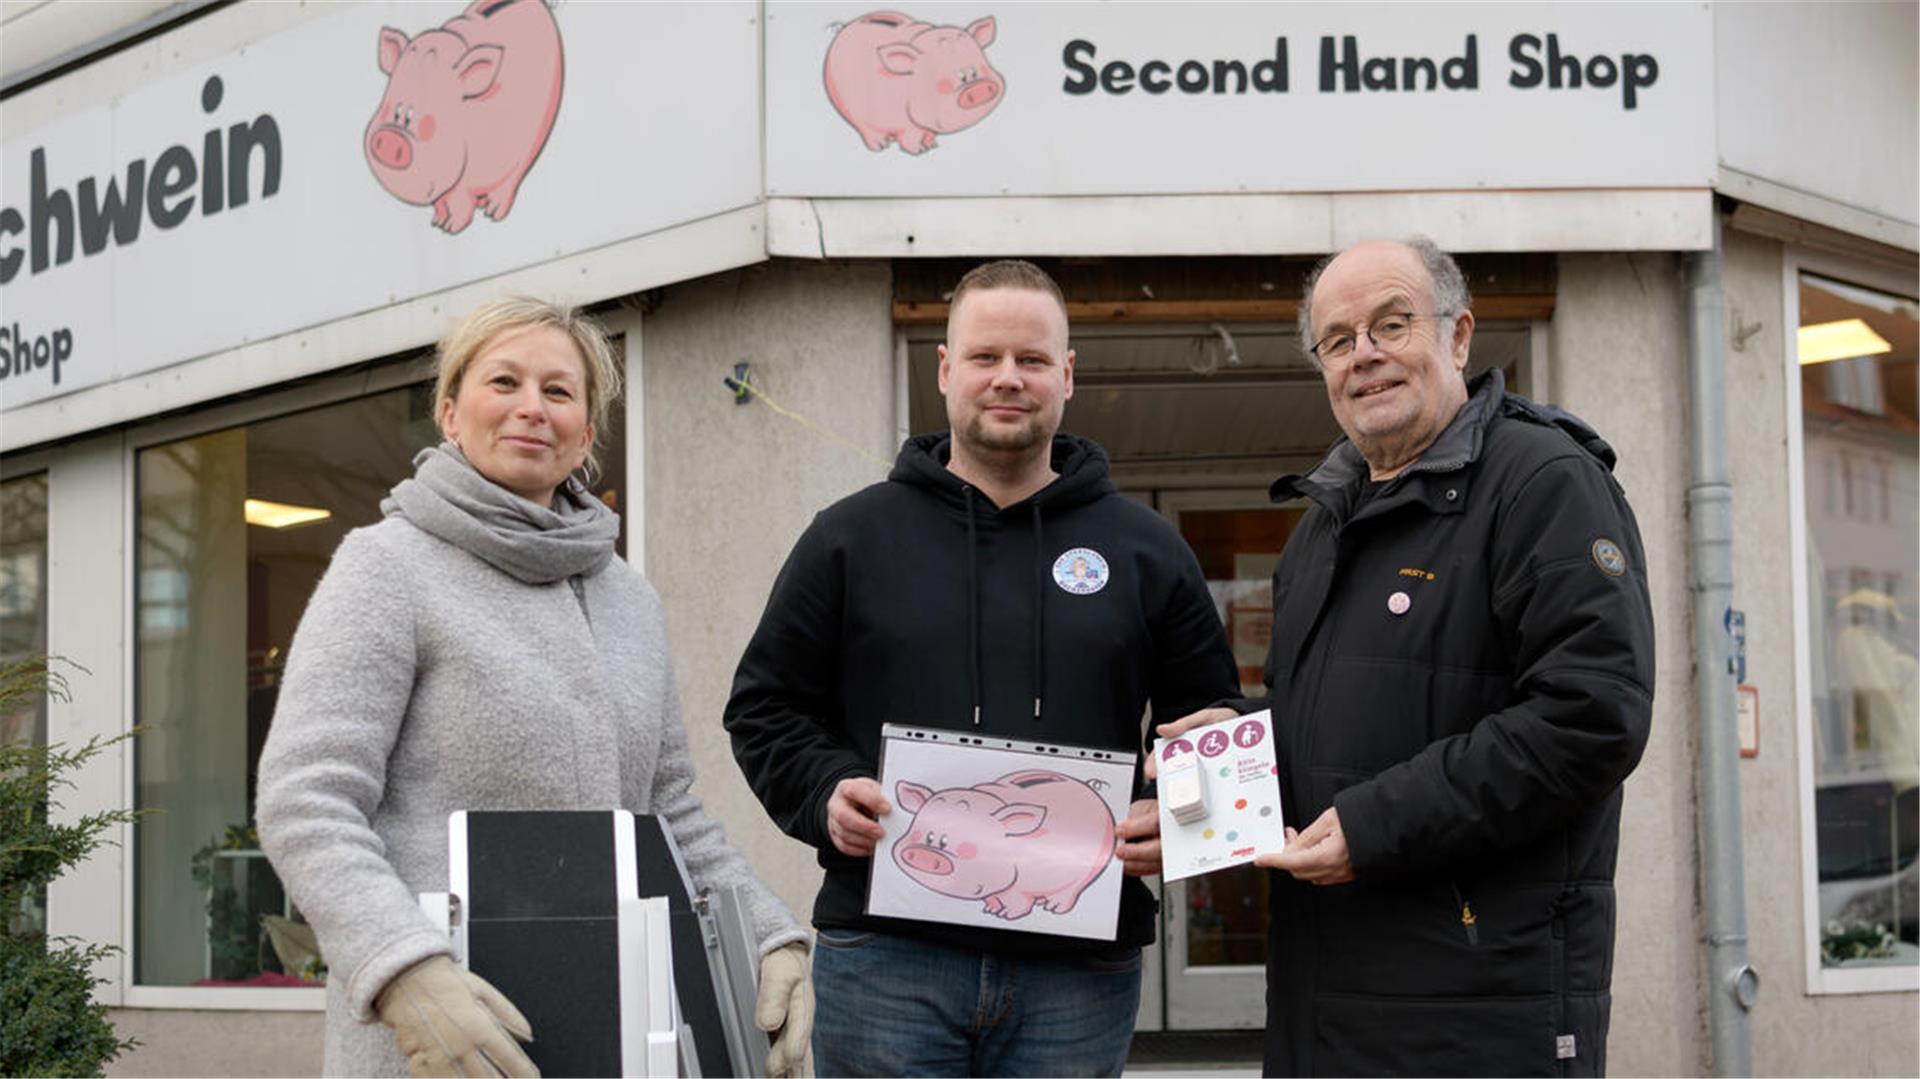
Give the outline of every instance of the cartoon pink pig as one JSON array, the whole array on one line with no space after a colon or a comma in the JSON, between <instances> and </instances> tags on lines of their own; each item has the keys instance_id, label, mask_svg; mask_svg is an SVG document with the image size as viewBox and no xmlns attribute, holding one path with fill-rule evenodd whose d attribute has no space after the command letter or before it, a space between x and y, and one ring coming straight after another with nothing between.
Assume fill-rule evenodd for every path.
<instances>
[{"instance_id":1,"label":"cartoon pink pig","mask_svg":"<svg viewBox=\"0 0 1920 1079\"><path fill-rule=\"evenodd\" d=\"M1081 894L1112 863L1115 846L1115 821L1104 799L1087 783L1050 770L1024 770L975 786L937 791L905 780L896 784L897 804L916 816L892 847L892 858L911 879L937 893L982 901L984 912L1010 920L1025 917L1037 905L1056 914L1071 911Z\"/></svg>"},{"instance_id":2,"label":"cartoon pink pig","mask_svg":"<svg viewBox=\"0 0 1920 1079\"><path fill-rule=\"evenodd\" d=\"M1005 94L1005 78L987 62L983 49L995 40L996 22L990 15L965 27L933 26L896 12L880 11L862 16L841 28L827 50L824 73L827 92L836 110L857 130L868 149L879 153L892 141L907 153L917 155L935 146L935 135L960 131L982 120Z\"/></svg>"},{"instance_id":3,"label":"cartoon pink pig","mask_svg":"<svg viewBox=\"0 0 1920 1079\"><path fill-rule=\"evenodd\" d=\"M378 63L389 79L384 96L365 132L364 152L375 177L388 191L406 203L434 206L433 224L452 234L467 228L477 208L498 222L509 214L521 182L543 148L558 111L564 78L561 37L544 0L476 0L460 15L411 39L399 30L384 27L379 34Z\"/></svg>"}]
</instances>

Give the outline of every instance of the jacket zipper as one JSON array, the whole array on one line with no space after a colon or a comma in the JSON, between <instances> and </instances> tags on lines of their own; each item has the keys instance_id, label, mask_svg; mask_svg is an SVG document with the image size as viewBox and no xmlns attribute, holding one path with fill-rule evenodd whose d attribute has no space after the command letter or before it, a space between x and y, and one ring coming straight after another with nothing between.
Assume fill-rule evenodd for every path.
<instances>
[{"instance_id":1,"label":"jacket zipper","mask_svg":"<svg viewBox=\"0 0 1920 1079\"><path fill-rule=\"evenodd\" d=\"M1554 902L1551 919L1551 965L1550 976L1554 1002L1555 1029L1556 1039L1564 1039L1569 1044L1566 1051L1571 1055L1557 1059L1560 1075L1573 1075L1574 1054L1578 1051L1575 1031L1571 1028L1567 1011L1568 976L1566 950L1566 918L1562 898Z\"/></svg>"},{"instance_id":2,"label":"jacket zipper","mask_svg":"<svg viewBox=\"0 0 1920 1079\"><path fill-rule=\"evenodd\" d=\"M1479 936L1477 926L1477 917L1472 911L1469 903L1464 899L1457 882L1450 882L1454 898L1460 909L1460 920L1465 932L1466 938L1470 946L1478 947L1479 943Z\"/></svg>"},{"instance_id":3,"label":"jacket zipper","mask_svg":"<svg viewBox=\"0 0 1920 1079\"><path fill-rule=\"evenodd\" d=\"M1338 574L1344 560L1344 534L1351 520L1335 527L1333 539L1333 562L1324 571L1327 575L1326 587L1320 598L1316 615L1317 623L1310 626L1307 636L1302 641L1303 648L1316 639L1331 641L1336 636L1339 607L1334 601ZM1313 755L1316 743L1317 723L1298 724L1299 753L1297 758L1306 763L1309 782L1313 765L1316 759ZM1321 661L1317 669L1311 671L1312 682L1307 699L1319 705L1333 657L1333 648L1321 648Z\"/></svg>"}]
</instances>

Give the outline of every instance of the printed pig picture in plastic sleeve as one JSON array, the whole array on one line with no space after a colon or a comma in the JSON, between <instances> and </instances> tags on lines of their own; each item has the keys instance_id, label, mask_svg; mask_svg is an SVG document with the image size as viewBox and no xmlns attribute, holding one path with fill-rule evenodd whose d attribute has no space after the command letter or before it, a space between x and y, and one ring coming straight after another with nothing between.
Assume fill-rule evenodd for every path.
<instances>
[{"instance_id":1,"label":"printed pig picture in plastic sleeve","mask_svg":"<svg viewBox=\"0 0 1920 1079\"><path fill-rule=\"evenodd\" d=\"M824 68L825 89L834 107L873 152L883 152L890 143L915 156L935 147L936 135L956 133L979 122L997 106L1006 92L1005 78L987 61L985 50L996 38L996 20L988 15L963 27L930 25L898 12L880 11L861 16L841 28L828 48Z\"/></svg>"},{"instance_id":2,"label":"printed pig picture in plastic sleeve","mask_svg":"<svg viewBox=\"0 0 1920 1079\"><path fill-rule=\"evenodd\" d=\"M1129 810L1136 757L1124 752L958 738L950 735L909 733L886 736L879 779L892 807L880 820L886 834L875 849L867 908L869 914L967 926L1104 940L1116 938L1123 869L1115 858L1116 824Z\"/></svg>"},{"instance_id":3,"label":"printed pig picture in plastic sleeve","mask_svg":"<svg viewBox=\"0 0 1920 1079\"><path fill-rule=\"evenodd\" d=\"M896 784L895 806L915 814L910 825L892 847L892 856L911 879L940 894L981 901L984 912L1011 920L1024 918L1036 907L1061 915L1072 910L1083 891L1113 863L1115 819L1092 781L1084 782L1046 769L1011 773L987 784L936 791L904 779Z\"/></svg>"},{"instance_id":4,"label":"printed pig picture in plastic sleeve","mask_svg":"<svg viewBox=\"0 0 1920 1079\"><path fill-rule=\"evenodd\" d=\"M524 178L543 149L558 112L564 79L561 38L553 15L544 0L475 0L460 16L411 38L400 30L383 27L378 36L378 65L390 78L364 136L364 154L375 177L386 190L405 203L433 207L432 225L452 234L466 229L477 211L499 222L508 216Z\"/></svg>"}]
</instances>

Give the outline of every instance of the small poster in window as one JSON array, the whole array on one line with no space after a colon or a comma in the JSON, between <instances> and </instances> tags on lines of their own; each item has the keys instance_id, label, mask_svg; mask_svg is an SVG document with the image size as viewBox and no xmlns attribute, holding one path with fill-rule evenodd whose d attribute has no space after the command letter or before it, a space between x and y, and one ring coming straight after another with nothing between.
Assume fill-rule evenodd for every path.
<instances>
[{"instance_id":1,"label":"small poster in window","mask_svg":"<svg viewBox=\"0 0 1920 1079\"><path fill-rule=\"evenodd\" d=\"M1122 867L1115 858L1115 825L1127 815L1137 755L1128 752L1004 739L890 724L884 727L880 781L893 810L880 821L887 833L876 848L866 912L875 915L1105 940L1116 939Z\"/></svg>"},{"instance_id":2,"label":"small poster in window","mask_svg":"<svg viewBox=\"0 0 1920 1079\"><path fill-rule=\"evenodd\" d=\"M1228 637L1234 654L1243 693L1255 697L1263 692L1265 662L1271 643L1273 616L1270 598L1260 596L1249 602L1230 604L1227 610Z\"/></svg>"}]
</instances>

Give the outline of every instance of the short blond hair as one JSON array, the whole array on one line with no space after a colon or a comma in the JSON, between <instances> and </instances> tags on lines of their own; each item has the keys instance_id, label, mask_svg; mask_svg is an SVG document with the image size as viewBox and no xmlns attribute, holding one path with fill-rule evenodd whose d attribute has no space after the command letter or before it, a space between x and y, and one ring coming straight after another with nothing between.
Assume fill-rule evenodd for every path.
<instances>
[{"instance_id":1,"label":"short blond hair","mask_svg":"<svg viewBox=\"0 0 1920 1079\"><path fill-rule=\"evenodd\" d=\"M1054 279L1037 265L1022 259L999 259L975 266L962 277L950 295L948 314L948 341L952 341L952 321L964 297L973 292L997 289L1019 289L1040 292L1053 298L1060 308L1064 322L1068 320L1063 292Z\"/></svg>"},{"instance_id":2,"label":"short blond hair","mask_svg":"<svg viewBox=\"0 0 1920 1079\"><path fill-rule=\"evenodd\" d=\"M436 377L432 405L434 420L438 423L446 402L456 399L461 380L472 361L488 344L505 334L536 327L551 327L569 335L582 359L586 382L587 412L594 436L585 460L588 470L597 470L601 433L606 430L613 402L621 394L621 366L599 321L575 308L527 296L506 296L483 303L464 316L438 344L435 362Z\"/></svg>"}]
</instances>

